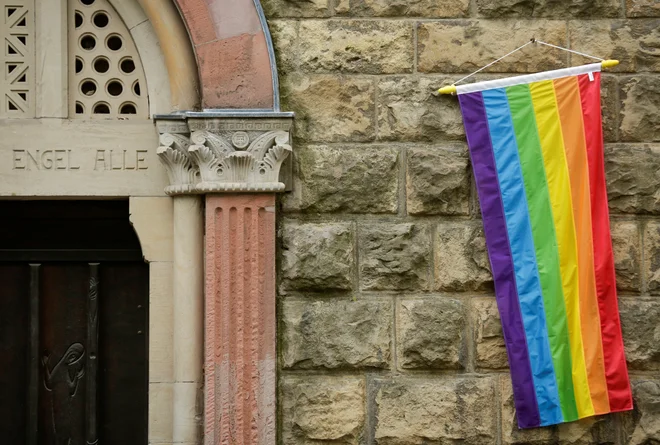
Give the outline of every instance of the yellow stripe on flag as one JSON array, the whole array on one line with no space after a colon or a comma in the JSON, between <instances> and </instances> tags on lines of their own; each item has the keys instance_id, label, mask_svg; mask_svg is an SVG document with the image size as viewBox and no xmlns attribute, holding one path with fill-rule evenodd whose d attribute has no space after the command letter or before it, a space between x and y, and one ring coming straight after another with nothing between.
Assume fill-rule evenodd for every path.
<instances>
[{"instance_id":1,"label":"yellow stripe on flag","mask_svg":"<svg viewBox=\"0 0 660 445\"><path fill-rule=\"evenodd\" d=\"M567 315L572 365L572 373L578 417L582 418L594 415L594 408L591 400L584 356L580 317L577 246L572 205L571 190L560 120L558 112L554 88L552 80L530 83L530 89L539 133L551 204L560 260L560 268Z\"/></svg>"}]
</instances>

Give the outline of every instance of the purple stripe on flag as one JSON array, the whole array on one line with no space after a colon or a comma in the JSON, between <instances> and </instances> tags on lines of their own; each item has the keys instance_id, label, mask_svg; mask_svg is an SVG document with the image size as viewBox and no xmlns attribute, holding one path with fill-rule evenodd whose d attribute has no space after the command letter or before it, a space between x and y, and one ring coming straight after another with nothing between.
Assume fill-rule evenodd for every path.
<instances>
[{"instance_id":1,"label":"purple stripe on flag","mask_svg":"<svg viewBox=\"0 0 660 445\"><path fill-rule=\"evenodd\" d=\"M540 416L533 381L530 361L516 287L513 260L507 233L506 224L492 145L482 93L480 92L459 95L459 99L480 202L486 240L494 281L496 297L501 319L514 389L514 402L519 424L523 428L540 426Z\"/></svg>"}]
</instances>

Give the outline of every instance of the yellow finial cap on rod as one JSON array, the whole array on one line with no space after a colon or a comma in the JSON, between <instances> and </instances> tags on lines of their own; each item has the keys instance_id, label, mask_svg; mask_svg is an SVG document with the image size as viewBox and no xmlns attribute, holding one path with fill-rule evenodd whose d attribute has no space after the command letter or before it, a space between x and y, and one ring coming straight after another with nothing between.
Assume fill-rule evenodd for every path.
<instances>
[{"instance_id":1,"label":"yellow finial cap on rod","mask_svg":"<svg viewBox=\"0 0 660 445\"><path fill-rule=\"evenodd\" d=\"M603 69L608 68L616 66L620 63L619 62L618 60L614 60L610 59L612 60L605 60L601 62L601 65Z\"/></svg>"},{"instance_id":2,"label":"yellow finial cap on rod","mask_svg":"<svg viewBox=\"0 0 660 445\"><path fill-rule=\"evenodd\" d=\"M450 86L445 86L439 89L438 92L440 94L452 94L456 93L456 86L454 85L448 85Z\"/></svg>"}]
</instances>

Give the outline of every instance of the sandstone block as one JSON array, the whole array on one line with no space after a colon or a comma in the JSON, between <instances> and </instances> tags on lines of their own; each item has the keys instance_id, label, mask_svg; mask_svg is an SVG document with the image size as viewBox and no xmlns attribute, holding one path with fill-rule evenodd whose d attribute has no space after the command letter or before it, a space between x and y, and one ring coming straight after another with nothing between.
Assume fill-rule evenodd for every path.
<instances>
[{"instance_id":1,"label":"sandstone block","mask_svg":"<svg viewBox=\"0 0 660 445\"><path fill-rule=\"evenodd\" d=\"M516 0L477 0L477 8L481 16L488 17L551 17L556 18L579 17L591 18L594 17L618 17L621 12L621 3L617 0L583 0L560 2L541 0L534 0L523 2Z\"/></svg>"},{"instance_id":2,"label":"sandstone block","mask_svg":"<svg viewBox=\"0 0 660 445\"><path fill-rule=\"evenodd\" d=\"M609 205L612 212L647 214L660 214L660 189L658 185L660 181L660 145L630 145L619 144L605 146L605 163Z\"/></svg>"},{"instance_id":3,"label":"sandstone block","mask_svg":"<svg viewBox=\"0 0 660 445\"><path fill-rule=\"evenodd\" d=\"M363 379L354 378L317 377L308 376L304 377L285 377L280 387L283 424L282 433L283 443L309 445L327 443L346 445L357 445L361 443L364 432L365 413L364 408L365 391Z\"/></svg>"},{"instance_id":4,"label":"sandstone block","mask_svg":"<svg viewBox=\"0 0 660 445\"><path fill-rule=\"evenodd\" d=\"M470 187L467 149L463 147L452 147L450 148L410 148L407 153L407 209L409 214L418 215L469 215Z\"/></svg>"},{"instance_id":5,"label":"sandstone block","mask_svg":"<svg viewBox=\"0 0 660 445\"><path fill-rule=\"evenodd\" d=\"M326 291L331 290L346 290L351 288L354 268L354 235L351 223L299 223L293 220L285 220L282 232L281 273L283 289Z\"/></svg>"},{"instance_id":6,"label":"sandstone block","mask_svg":"<svg viewBox=\"0 0 660 445\"><path fill-rule=\"evenodd\" d=\"M302 21L299 29L301 70L318 73L333 72L374 74L412 73L414 56L413 45L413 28L408 22L400 21L330 20L332 21Z\"/></svg>"},{"instance_id":7,"label":"sandstone block","mask_svg":"<svg viewBox=\"0 0 660 445\"><path fill-rule=\"evenodd\" d=\"M660 295L660 222L654 221L649 221L646 226L644 238L645 252L644 256L645 260L644 268L645 268L647 288L650 293L656 295Z\"/></svg>"},{"instance_id":8,"label":"sandstone block","mask_svg":"<svg viewBox=\"0 0 660 445\"><path fill-rule=\"evenodd\" d=\"M617 288L626 291L639 291L641 286L640 273L641 253L640 236L637 224L633 222L613 222L611 226L611 230L616 272Z\"/></svg>"},{"instance_id":9,"label":"sandstone block","mask_svg":"<svg viewBox=\"0 0 660 445\"><path fill-rule=\"evenodd\" d=\"M615 142L619 140L618 132L619 122L618 105L619 95L618 93L619 87L617 76L605 74L601 76L601 98L602 120L604 142Z\"/></svg>"},{"instance_id":10,"label":"sandstone block","mask_svg":"<svg viewBox=\"0 0 660 445\"><path fill-rule=\"evenodd\" d=\"M468 9L469 5L469 0L411 0L407 1L397 0L352 0L350 3L350 12L352 16L395 16L397 17L406 16L436 18L466 17L469 13Z\"/></svg>"},{"instance_id":11,"label":"sandstone block","mask_svg":"<svg viewBox=\"0 0 660 445\"><path fill-rule=\"evenodd\" d=\"M398 153L396 149L381 147L351 147L341 148L322 146L311 146L298 149L296 153L297 176L293 194L284 198L285 210L296 210L325 213L339 212L356 213L396 213L398 206Z\"/></svg>"},{"instance_id":12,"label":"sandstone block","mask_svg":"<svg viewBox=\"0 0 660 445\"><path fill-rule=\"evenodd\" d=\"M658 321L660 317L660 303L655 299L631 298L621 298L619 304L620 314L626 357L630 368L634 370L660 370L660 325Z\"/></svg>"},{"instance_id":13,"label":"sandstone block","mask_svg":"<svg viewBox=\"0 0 660 445\"><path fill-rule=\"evenodd\" d=\"M510 375L506 374L499 377L501 408L501 416L502 444L507 445L519 444L520 445L542 445L556 443L555 429L551 427L528 429L519 429L514 404L512 385Z\"/></svg>"},{"instance_id":14,"label":"sandstone block","mask_svg":"<svg viewBox=\"0 0 660 445\"><path fill-rule=\"evenodd\" d=\"M617 59L621 64L612 70L621 72L660 71L660 58L656 49L660 43L660 34L657 30L660 26L660 19L649 19L645 20L598 20L576 21L570 22L569 27L570 38L576 50L607 59ZM594 60L577 55L571 55L572 64L575 65L594 62Z\"/></svg>"},{"instance_id":15,"label":"sandstone block","mask_svg":"<svg viewBox=\"0 0 660 445\"><path fill-rule=\"evenodd\" d=\"M633 398L634 412L624 414L624 443L627 445L646 445L660 442L660 382L656 380L648 378L639 378L632 381Z\"/></svg>"},{"instance_id":16,"label":"sandstone block","mask_svg":"<svg viewBox=\"0 0 660 445\"><path fill-rule=\"evenodd\" d=\"M296 112L295 127L296 136L305 141L349 141L358 142L374 140L375 135L375 119L374 86L372 80L352 77L348 78L326 75L308 77L297 75L291 75L283 79L282 92L283 108Z\"/></svg>"},{"instance_id":17,"label":"sandstone block","mask_svg":"<svg viewBox=\"0 0 660 445\"><path fill-rule=\"evenodd\" d=\"M282 312L283 367L288 368L306 369L323 368L327 369L372 368L389 368L393 309L391 301L343 300L313 301L284 301Z\"/></svg>"},{"instance_id":18,"label":"sandstone block","mask_svg":"<svg viewBox=\"0 0 660 445\"><path fill-rule=\"evenodd\" d=\"M485 243L485 239L481 225L466 223L442 223L436 228L435 249L435 274L436 286L437 290L454 291L485 290L492 290L492 277Z\"/></svg>"},{"instance_id":19,"label":"sandstone block","mask_svg":"<svg viewBox=\"0 0 660 445\"><path fill-rule=\"evenodd\" d=\"M486 444L491 445L497 442L495 391L494 378L455 378L440 376L433 380L401 379L382 381L375 396L375 404L378 411L377 424L375 428L375 439L379 445L420 445L430 443L460 443L468 445Z\"/></svg>"},{"instance_id":20,"label":"sandstone block","mask_svg":"<svg viewBox=\"0 0 660 445\"><path fill-rule=\"evenodd\" d=\"M565 46L567 38L566 26L564 22L543 20L525 21L504 21L448 20L440 22L418 22L418 71L423 72L435 72L446 73L471 72L491 62L495 59L528 41L532 35L541 40ZM489 68L490 72L534 72L565 67L566 55L558 50L552 49L526 48Z\"/></svg>"},{"instance_id":21,"label":"sandstone block","mask_svg":"<svg viewBox=\"0 0 660 445\"><path fill-rule=\"evenodd\" d=\"M626 15L629 17L660 17L660 3L655 0L626 0Z\"/></svg>"},{"instance_id":22,"label":"sandstone block","mask_svg":"<svg viewBox=\"0 0 660 445\"><path fill-rule=\"evenodd\" d=\"M605 445L613 445L618 443L617 438L616 426L617 422L615 415L598 416L586 418L573 422L561 424L557 426L557 439L556 443L559 445L590 445L594 444Z\"/></svg>"},{"instance_id":23,"label":"sandstone block","mask_svg":"<svg viewBox=\"0 0 660 445\"><path fill-rule=\"evenodd\" d=\"M297 43L297 29L298 25L296 21L292 20L269 20L269 28L273 43L278 69L280 75L294 71L298 62L295 56L295 51Z\"/></svg>"},{"instance_id":24,"label":"sandstone block","mask_svg":"<svg viewBox=\"0 0 660 445\"><path fill-rule=\"evenodd\" d=\"M620 81L621 116L620 127L620 137L622 141L655 142L660 141L660 83L656 77L631 77Z\"/></svg>"},{"instance_id":25,"label":"sandstone block","mask_svg":"<svg viewBox=\"0 0 660 445\"><path fill-rule=\"evenodd\" d=\"M377 224L360 226L358 231L361 287L364 290L414 290L427 289L430 264L431 242L428 227L420 224L407 224Z\"/></svg>"},{"instance_id":26,"label":"sandstone block","mask_svg":"<svg viewBox=\"0 0 660 445\"><path fill-rule=\"evenodd\" d=\"M501 322L495 298L485 298L473 299L471 303L471 309L475 322L475 352L476 366L479 368L496 369L504 369L508 367L508 360L502 330Z\"/></svg>"},{"instance_id":27,"label":"sandstone block","mask_svg":"<svg viewBox=\"0 0 660 445\"><path fill-rule=\"evenodd\" d=\"M328 0L262 0L261 4L268 19L275 18L290 17L294 18L323 17L327 17L331 15L331 10L329 9Z\"/></svg>"},{"instance_id":28,"label":"sandstone block","mask_svg":"<svg viewBox=\"0 0 660 445\"><path fill-rule=\"evenodd\" d=\"M406 77L387 77L378 82L378 101L377 105L379 140L420 141L436 142L440 140L465 140L464 128L458 102L454 96L437 95L437 88L457 80L453 78L435 78L424 77L417 79Z\"/></svg>"},{"instance_id":29,"label":"sandstone block","mask_svg":"<svg viewBox=\"0 0 660 445\"><path fill-rule=\"evenodd\" d=\"M426 299L405 300L400 302L398 312L398 350L400 356L398 362L402 368L407 369L429 368L440 369L459 369L465 367L466 352L465 337L465 321L463 304L460 300L439 298L428 298Z\"/></svg>"}]
</instances>

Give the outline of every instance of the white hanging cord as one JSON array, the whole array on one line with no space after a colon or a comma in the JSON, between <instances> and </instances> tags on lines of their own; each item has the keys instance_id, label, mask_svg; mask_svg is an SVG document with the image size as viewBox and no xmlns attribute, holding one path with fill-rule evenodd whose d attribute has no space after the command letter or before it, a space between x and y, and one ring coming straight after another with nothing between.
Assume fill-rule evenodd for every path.
<instances>
[{"instance_id":1,"label":"white hanging cord","mask_svg":"<svg viewBox=\"0 0 660 445\"><path fill-rule=\"evenodd\" d=\"M524 44L503 56L486 65L470 74L464 77L453 83L455 85L469 78L483 70L489 67L503 59L516 52L520 50L530 44L534 43L534 38L528 42Z\"/></svg>"},{"instance_id":2,"label":"white hanging cord","mask_svg":"<svg viewBox=\"0 0 660 445\"><path fill-rule=\"evenodd\" d=\"M530 41L524 44L510 52L488 64L468 75L464 77L453 83L454 86L491 66L516 52L533 43L537 43L576 54L586 57L595 59L600 61L604 61L604 59L562 47L551 44L532 38Z\"/></svg>"},{"instance_id":3,"label":"white hanging cord","mask_svg":"<svg viewBox=\"0 0 660 445\"><path fill-rule=\"evenodd\" d=\"M538 40L535 40L535 42L544 45L558 49L570 52L585 57L590 58L601 61L604 61L605 59L590 55L580 52L562 47L558 46Z\"/></svg>"}]
</instances>

